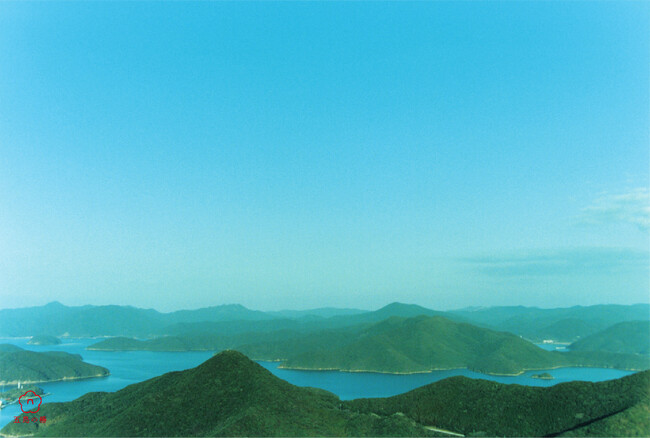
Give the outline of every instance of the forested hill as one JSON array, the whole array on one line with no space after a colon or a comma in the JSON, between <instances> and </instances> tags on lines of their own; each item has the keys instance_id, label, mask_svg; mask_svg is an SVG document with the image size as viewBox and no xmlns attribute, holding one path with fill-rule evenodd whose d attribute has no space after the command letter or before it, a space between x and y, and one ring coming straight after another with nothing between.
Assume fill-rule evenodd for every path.
<instances>
[{"instance_id":1,"label":"forested hill","mask_svg":"<svg viewBox=\"0 0 650 439\"><path fill-rule=\"evenodd\" d=\"M358 371L401 373L426 372L438 369L466 368L483 373L508 375L519 374L527 370L572 366L595 367L609 367L632 370L644 370L650 367L650 357L641 355L632 355L598 352L563 353L546 351L523 339L507 332L494 331L468 324L455 322L443 317L420 317L402 318L393 317L367 327L360 327L358 331L315 333L293 341L242 346L240 350L255 358L276 358L285 359L281 367L300 369Z\"/></svg>"},{"instance_id":2,"label":"forested hill","mask_svg":"<svg viewBox=\"0 0 650 439\"><path fill-rule=\"evenodd\" d=\"M396 413L403 413L423 425L433 426L469 436L508 437L540 437L564 435L571 437L648 437L650 433L650 417L648 413L650 398L650 370L615 380L595 383L577 381L559 384L549 388L502 384L484 380L475 380L464 377L453 377L389 398L361 399L343 403L345 407L361 413L372 412L386 417Z\"/></svg>"},{"instance_id":3,"label":"forested hill","mask_svg":"<svg viewBox=\"0 0 650 439\"><path fill-rule=\"evenodd\" d=\"M144 350L167 351L210 350L236 349L257 360L281 360L283 368L322 370L326 369L356 372L412 373L443 369L466 368L483 373L512 375L533 369L545 369L568 366L605 367L632 370L644 370L650 367L650 357L646 355L623 354L607 352L549 352L538 347L528 341L509 333L490 330L465 323L459 323L440 316L420 316L408 318L391 317L380 322L306 333L287 330L239 334L229 336L200 333L140 340L117 337L108 339L89 346L89 350Z\"/></svg>"},{"instance_id":4,"label":"forested hill","mask_svg":"<svg viewBox=\"0 0 650 439\"><path fill-rule=\"evenodd\" d=\"M341 409L338 397L324 390L297 387L282 380L236 351L224 351L194 369L166 374L125 388L115 393L90 393L72 402L44 404L38 414L47 417L47 423L9 424L2 429L1 434L70 437L306 437L312 436L359 437L415 437L427 435L428 431L406 417L397 415L383 416L355 413Z\"/></svg>"},{"instance_id":5,"label":"forested hill","mask_svg":"<svg viewBox=\"0 0 650 439\"><path fill-rule=\"evenodd\" d=\"M647 415L650 372L639 373L621 379L598 383L574 382L543 388L499 384L491 381L454 377L391 398L363 399L344 402L331 393L318 389L296 387L276 377L238 352L224 351L194 369L169 373L125 388L115 393L90 393L72 402L44 404L38 414L47 418L47 423L9 423L0 432L7 436L102 437L394 437L447 436L440 429L463 435L524 437L529 436L580 435L625 437L650 435L650 420Z\"/></svg>"},{"instance_id":6,"label":"forested hill","mask_svg":"<svg viewBox=\"0 0 650 439\"><path fill-rule=\"evenodd\" d=\"M11 344L2 344L0 348L0 384L35 383L64 380L101 377L109 375L109 371L103 367L90 364L83 361L80 355L58 352L36 352L25 350Z\"/></svg>"},{"instance_id":7,"label":"forested hill","mask_svg":"<svg viewBox=\"0 0 650 439\"><path fill-rule=\"evenodd\" d=\"M281 330L292 330L304 333L378 322L390 317L442 316L454 321L469 323L490 329L509 332L534 341L548 339L571 342L603 330L620 322L638 320L650 321L650 305L604 305L550 309L523 307L499 307L441 312L413 304L392 303L374 311L367 311L331 308L297 311L267 312L252 310L237 304L215 306L192 310L184 310L167 313L127 306L82 306L70 307L54 302L47 305L27 308L0 310L0 336L10 337L46 334L53 336L87 337L106 336L123 336L145 338L164 336L174 336L197 332L229 335L250 332L265 332Z\"/></svg>"},{"instance_id":8,"label":"forested hill","mask_svg":"<svg viewBox=\"0 0 650 439\"><path fill-rule=\"evenodd\" d=\"M633 354L650 355L650 321L632 321L630 322L621 322L595 334L591 335L572 344L569 348L573 351L601 351Z\"/></svg>"}]
</instances>

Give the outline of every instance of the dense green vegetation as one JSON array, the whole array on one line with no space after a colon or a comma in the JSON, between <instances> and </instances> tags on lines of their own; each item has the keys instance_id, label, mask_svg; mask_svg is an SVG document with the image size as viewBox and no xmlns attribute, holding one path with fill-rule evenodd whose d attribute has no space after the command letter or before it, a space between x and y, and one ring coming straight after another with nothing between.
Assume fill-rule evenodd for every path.
<instances>
[{"instance_id":1,"label":"dense green vegetation","mask_svg":"<svg viewBox=\"0 0 650 439\"><path fill-rule=\"evenodd\" d=\"M526 370L543 369L570 366L605 367L634 370L644 370L650 367L650 357L596 352L563 353L546 351L521 338L508 333L493 331L468 324L454 322L442 317L427 317L421 316L409 319L391 318L353 333L342 334L339 344L331 343L332 333L326 333L320 341L318 333L305 338L300 346L312 346L312 349L286 354L293 346L287 343L282 345L277 358L287 358L282 367L305 369L332 369L348 371L369 371L403 373L421 372L439 369L464 368L491 374L518 374ZM256 359L260 352L250 346L243 346L242 350ZM268 344L256 346L266 352L274 346Z\"/></svg>"},{"instance_id":2,"label":"dense green vegetation","mask_svg":"<svg viewBox=\"0 0 650 439\"><path fill-rule=\"evenodd\" d=\"M92 306L68 307L56 302L43 306L0 310L0 336L31 336L38 334L64 335L78 337L109 336L123 336L145 338L203 333L225 335L271 332L281 330L299 331L304 334L316 331L328 330L378 322L390 317L443 316L455 321L470 323L490 329L511 332L537 342L546 339L567 342L572 342L605 329L617 323L635 320L650 321L650 305L605 305L551 309L519 307L499 307L441 312L414 305L392 303L378 310L369 312L358 310L327 308L299 311L264 312L251 310L239 305L226 305L164 313L149 309L119 306ZM30 320L30 325L18 324Z\"/></svg>"},{"instance_id":3,"label":"dense green vegetation","mask_svg":"<svg viewBox=\"0 0 650 439\"><path fill-rule=\"evenodd\" d=\"M43 404L39 413L47 417L47 424L7 424L1 434L22 436L32 434L39 436L90 437L269 437L338 436L342 437L425 436L427 431L408 418L399 415L379 416L340 410L340 400L334 395L323 390L297 387L277 378L268 371L236 351L224 351L198 367L186 371L169 373L153 379L129 386L115 393L90 393L72 402Z\"/></svg>"},{"instance_id":4,"label":"dense green vegetation","mask_svg":"<svg viewBox=\"0 0 650 439\"><path fill-rule=\"evenodd\" d=\"M572 344L569 348L573 351L602 351L646 355L650 355L650 321L633 321L619 323L595 334L589 336Z\"/></svg>"},{"instance_id":5,"label":"dense green vegetation","mask_svg":"<svg viewBox=\"0 0 650 439\"><path fill-rule=\"evenodd\" d=\"M23 349L17 346L10 344L0 344L0 355L1 353L14 352L18 352L23 351Z\"/></svg>"},{"instance_id":6,"label":"dense green vegetation","mask_svg":"<svg viewBox=\"0 0 650 439\"><path fill-rule=\"evenodd\" d=\"M45 335L38 335L31 338L26 344L33 345L39 345L43 346L56 345L61 344L61 341L57 337Z\"/></svg>"},{"instance_id":7,"label":"dense green vegetation","mask_svg":"<svg viewBox=\"0 0 650 439\"><path fill-rule=\"evenodd\" d=\"M638 320L650 321L650 304L639 304L635 305L612 305L576 306L568 308L544 309L533 307L514 306L510 307L494 307L474 309L457 310L450 313L457 317L463 318L472 323L491 328L511 332L536 342L548 339L563 342L572 342L605 329L617 323Z\"/></svg>"},{"instance_id":8,"label":"dense green vegetation","mask_svg":"<svg viewBox=\"0 0 650 439\"><path fill-rule=\"evenodd\" d=\"M263 333L249 333L228 335L192 334L164 337L143 341L125 338L111 338L90 346L90 350L142 350L165 351L210 350L236 349L257 360L282 360L284 368L313 369L331 369L349 371L369 371L393 373L406 373L423 372L439 369L465 368L489 374L519 374L526 370L542 369L569 366L606 367L634 370L644 370L650 367L650 357L602 352L548 352L515 335L452 321L440 316L408 318L392 317L377 323L366 323L343 328L309 332L304 335L297 331L286 330Z\"/></svg>"},{"instance_id":9,"label":"dense green vegetation","mask_svg":"<svg viewBox=\"0 0 650 439\"><path fill-rule=\"evenodd\" d=\"M647 411L650 387L650 370L616 380L594 383L576 381L543 388L514 385L506 385L490 381L456 377L443 380L391 398L361 399L343 403L345 407L360 413L372 412L384 416L400 412L424 425L437 427L469 436L510 437L522 437L602 435L613 437L648 436L650 432L650 423Z\"/></svg>"},{"instance_id":10,"label":"dense green vegetation","mask_svg":"<svg viewBox=\"0 0 650 439\"><path fill-rule=\"evenodd\" d=\"M0 345L0 384L32 383L106 376L110 373L107 369L83 362L81 356L62 352L35 352L22 349L14 346L15 350L9 347L14 345Z\"/></svg>"},{"instance_id":11,"label":"dense green vegetation","mask_svg":"<svg viewBox=\"0 0 650 439\"><path fill-rule=\"evenodd\" d=\"M604 435L614 437L649 436L650 422L647 415L650 385L650 372L637 373L621 379L598 383L574 382L543 388L501 384L489 381L455 377L440 381L394 397L340 401L334 394L318 389L296 387L276 377L238 352L226 350L194 369L170 373L128 387L115 393L90 393L70 403L45 403L38 414L47 417L47 423L7 424L0 433L13 436L93 437L320 437L327 436L350 437L410 437L444 435L431 429L443 429L469 436L504 436L519 437Z\"/></svg>"}]
</instances>

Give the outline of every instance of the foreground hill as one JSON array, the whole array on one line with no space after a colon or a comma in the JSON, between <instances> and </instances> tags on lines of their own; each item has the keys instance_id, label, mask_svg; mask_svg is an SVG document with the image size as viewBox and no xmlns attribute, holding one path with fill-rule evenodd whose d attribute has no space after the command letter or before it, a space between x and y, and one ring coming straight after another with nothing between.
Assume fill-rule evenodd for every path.
<instances>
[{"instance_id":1,"label":"foreground hill","mask_svg":"<svg viewBox=\"0 0 650 439\"><path fill-rule=\"evenodd\" d=\"M262 367L235 351L224 351L194 369L166 374L128 387L115 393L90 393L72 402L44 404L38 414L48 418L45 424L8 424L1 432L6 435L25 435L72 437L181 437L249 436L256 437L353 436L357 437L402 436L425 436L427 431L409 419L399 415L383 416L356 413L340 410L340 401L334 394L318 389L296 387L278 378Z\"/></svg>"},{"instance_id":2,"label":"foreground hill","mask_svg":"<svg viewBox=\"0 0 650 439\"><path fill-rule=\"evenodd\" d=\"M442 435L444 430L468 436L475 435L524 437L531 436L581 435L625 437L650 435L650 421L647 416L650 372L639 373L621 379L598 383L574 382L543 388L499 384L495 382L456 377L437 382L391 398L365 399L343 402L331 393L318 389L296 387L276 377L238 352L224 351L194 369L166 374L113 393L90 393L72 402L43 404L38 416L46 416L47 423L9 423L0 432L7 436L91 437L316 437L410 437Z\"/></svg>"},{"instance_id":3,"label":"foreground hill","mask_svg":"<svg viewBox=\"0 0 650 439\"><path fill-rule=\"evenodd\" d=\"M631 322L623 322L610 327L605 330L589 336L572 344L569 348L573 351L602 351L622 353L650 355L650 321L633 321Z\"/></svg>"},{"instance_id":4,"label":"foreground hill","mask_svg":"<svg viewBox=\"0 0 650 439\"><path fill-rule=\"evenodd\" d=\"M403 413L418 423L452 431L468 436L476 435L494 437L542 437L563 435L573 437L580 436L603 437L648 437L650 433L650 418L647 411L650 398L650 370L615 380L596 383L578 381L560 384L547 388L507 385L484 380L474 380L464 377L453 377L389 398L361 399L343 403L345 407L361 413L372 412L386 417L396 413Z\"/></svg>"},{"instance_id":5,"label":"foreground hill","mask_svg":"<svg viewBox=\"0 0 650 439\"><path fill-rule=\"evenodd\" d=\"M81 356L62 352L36 352L25 350L13 345L0 345L0 385L23 383L35 383L64 380L69 380L107 376L110 372L102 367L83 362Z\"/></svg>"}]
</instances>

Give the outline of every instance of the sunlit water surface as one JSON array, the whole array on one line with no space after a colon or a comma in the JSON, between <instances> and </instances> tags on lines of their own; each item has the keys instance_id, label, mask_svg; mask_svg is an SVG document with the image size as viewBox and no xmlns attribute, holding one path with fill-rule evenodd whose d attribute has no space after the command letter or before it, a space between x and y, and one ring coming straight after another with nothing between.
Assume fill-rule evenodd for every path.
<instances>
[{"instance_id":1,"label":"sunlit water surface","mask_svg":"<svg viewBox=\"0 0 650 439\"><path fill-rule=\"evenodd\" d=\"M618 378L631 374L632 372L613 369L589 368L565 368L550 370L529 371L521 375L512 377L492 376L461 369L406 375L381 374L377 373L351 373L331 371L305 371L280 369L278 363L268 362L258 362L264 367L280 378L299 386L320 387L336 394L342 399L392 396L448 377L460 375L472 378L481 378L509 384L513 383L534 386L549 386L564 382L578 380L594 382ZM113 392L130 385L168 372L193 368L211 357L214 352L157 352L135 351L121 352L89 351L84 348L102 339L64 339L62 344L54 346L35 346L27 345L28 338L13 339L0 337L0 343L9 343L34 351L51 351L56 350L80 354L86 362L106 367L111 373L109 377L74 381L46 383L38 385L51 395L44 397L44 402L61 402L73 400L89 392ZM14 417L21 414L20 405L10 405L0 411L0 427L13 421ZM533 379L530 375L547 372L555 378L554 380ZM562 345L545 344L539 346L548 350L554 350Z\"/></svg>"}]
</instances>

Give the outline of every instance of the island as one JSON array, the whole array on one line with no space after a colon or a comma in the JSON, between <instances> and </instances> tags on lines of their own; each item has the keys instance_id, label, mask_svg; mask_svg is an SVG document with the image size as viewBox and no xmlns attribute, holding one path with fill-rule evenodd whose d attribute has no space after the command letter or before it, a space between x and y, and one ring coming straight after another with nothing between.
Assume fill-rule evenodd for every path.
<instances>
[{"instance_id":1,"label":"island","mask_svg":"<svg viewBox=\"0 0 650 439\"><path fill-rule=\"evenodd\" d=\"M167 374L129 386L116 392L89 393L73 401L43 405L38 414L47 418L47 423L8 423L0 432L5 437L341 437L465 437L476 436L499 437L648 437L650 430L647 413L649 403L650 371L634 374L615 380L593 383L576 381L549 387L511 385L459 376L449 378L388 398L367 398L345 401L322 389L295 386L277 377L239 352L223 351L195 368ZM155 409L155 422L127 422L140 419Z\"/></svg>"},{"instance_id":2,"label":"island","mask_svg":"<svg viewBox=\"0 0 650 439\"><path fill-rule=\"evenodd\" d=\"M81 356L64 352L37 352L26 350L10 344L0 344L0 385L28 384L68 380L73 380L108 376L110 372L106 368L84 362Z\"/></svg>"},{"instance_id":3,"label":"island","mask_svg":"<svg viewBox=\"0 0 650 439\"><path fill-rule=\"evenodd\" d=\"M35 345L44 346L57 345L61 344L61 340L56 337L47 335L38 335L31 338L27 343L29 345Z\"/></svg>"},{"instance_id":4,"label":"island","mask_svg":"<svg viewBox=\"0 0 650 439\"><path fill-rule=\"evenodd\" d=\"M535 374L531 375L531 378L549 380L553 380L554 378L553 376L548 373L542 373L540 374Z\"/></svg>"},{"instance_id":5,"label":"island","mask_svg":"<svg viewBox=\"0 0 650 439\"><path fill-rule=\"evenodd\" d=\"M526 372L568 367L603 367L627 370L644 370L650 368L650 356L598 351L563 352L547 351L516 335L451 320L445 317L420 315L415 317L390 317L379 322L365 323L340 328L300 332L282 330L259 333L221 335L198 329L194 332L145 340L120 337L110 338L89 346L87 350L122 351L189 351L235 349L256 360L281 361L280 368L302 370L337 370L347 372L369 372L398 374L427 373L435 370L466 369L492 375L519 375Z\"/></svg>"}]
</instances>

